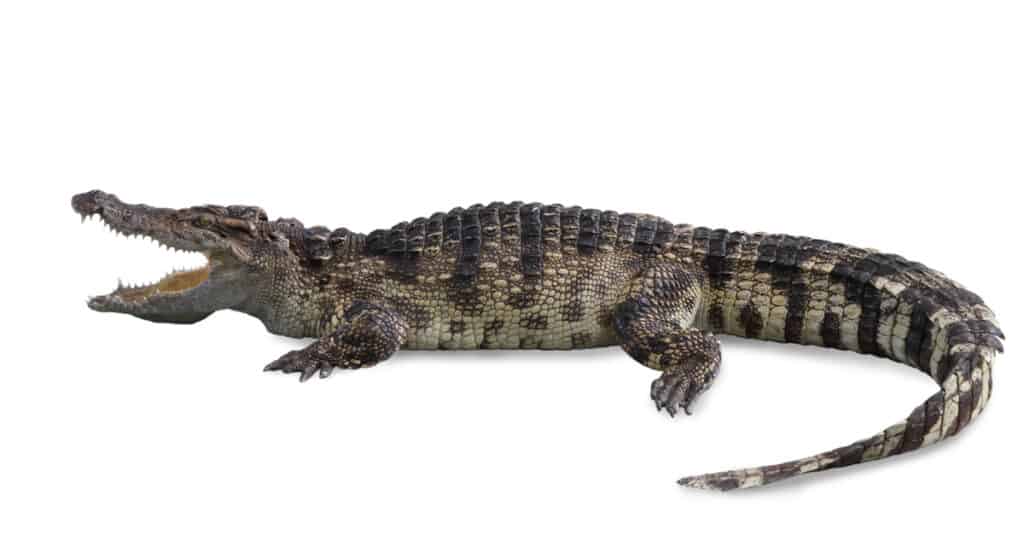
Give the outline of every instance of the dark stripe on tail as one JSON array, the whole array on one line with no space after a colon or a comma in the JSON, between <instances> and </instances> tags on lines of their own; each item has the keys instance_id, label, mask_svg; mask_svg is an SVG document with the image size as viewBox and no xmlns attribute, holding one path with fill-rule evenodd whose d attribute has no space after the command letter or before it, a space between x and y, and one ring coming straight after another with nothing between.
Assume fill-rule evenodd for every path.
<instances>
[{"instance_id":1,"label":"dark stripe on tail","mask_svg":"<svg viewBox=\"0 0 1024 535\"><path fill-rule=\"evenodd\" d=\"M936 380L942 388L910 413L906 419L873 436L846 446L808 457L774 465L706 474L682 478L679 483L690 487L723 490L759 486L802 474L867 462L915 450L956 434L980 414L991 393L991 363L994 356L1002 350L1002 333L992 320L991 312L981 304L970 305L962 302L956 312L934 307L928 300L922 300L913 306L932 313L923 324L919 319L908 337L923 339L922 331L938 326L935 339L945 341L942 359L951 363ZM916 364L927 372L930 367L922 353L917 361L908 361L912 365ZM913 349L920 353L923 348L922 343Z\"/></svg>"}]
</instances>

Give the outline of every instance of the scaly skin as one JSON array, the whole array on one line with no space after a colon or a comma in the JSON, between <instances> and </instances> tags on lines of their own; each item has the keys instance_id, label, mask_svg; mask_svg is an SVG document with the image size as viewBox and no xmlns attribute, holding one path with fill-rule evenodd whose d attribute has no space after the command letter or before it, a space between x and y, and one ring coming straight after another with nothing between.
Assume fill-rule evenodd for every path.
<instances>
[{"instance_id":1,"label":"scaly skin","mask_svg":"<svg viewBox=\"0 0 1024 535\"><path fill-rule=\"evenodd\" d=\"M71 204L83 217L97 215L120 233L146 235L169 246L204 252L211 261L206 271L172 275L154 286L119 290L89 301L95 310L127 313L154 321L191 323L219 309L234 309L260 318L271 332L294 337L317 337L319 341L271 362L265 369L297 373L303 381L315 374L326 376L335 368L361 368L379 363L400 349L568 349L619 345L638 362L661 372L650 391L658 409L690 411L692 401L711 385L720 365L719 334L837 348L886 357L927 372L942 388L900 422L871 437L830 451L782 464L682 478L681 485L722 490L762 485L800 474L860 463L915 450L957 433L980 414L991 392L991 360L1002 348L995 318L979 297L932 269L894 255L801 237L733 232L673 224L653 216L520 203L473 205L365 234L305 226L293 218L269 221L261 208L205 206L174 211L124 203L111 195L95 191L75 196Z\"/></svg>"}]
</instances>

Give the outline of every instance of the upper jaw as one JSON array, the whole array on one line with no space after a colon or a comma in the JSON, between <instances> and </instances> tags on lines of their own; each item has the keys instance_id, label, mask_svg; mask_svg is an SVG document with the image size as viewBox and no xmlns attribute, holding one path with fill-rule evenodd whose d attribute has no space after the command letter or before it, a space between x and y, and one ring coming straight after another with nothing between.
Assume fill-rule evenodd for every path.
<instances>
[{"instance_id":1,"label":"upper jaw","mask_svg":"<svg viewBox=\"0 0 1024 535\"><path fill-rule=\"evenodd\" d=\"M98 215L102 222L111 227L115 232L129 236L143 236L148 237L169 248L187 251L195 251L207 253L214 248L213 244L200 244L176 231L175 218L176 210L152 207L144 204L128 204L121 201L114 195L97 190L72 196L72 208L84 220Z\"/></svg>"}]
</instances>

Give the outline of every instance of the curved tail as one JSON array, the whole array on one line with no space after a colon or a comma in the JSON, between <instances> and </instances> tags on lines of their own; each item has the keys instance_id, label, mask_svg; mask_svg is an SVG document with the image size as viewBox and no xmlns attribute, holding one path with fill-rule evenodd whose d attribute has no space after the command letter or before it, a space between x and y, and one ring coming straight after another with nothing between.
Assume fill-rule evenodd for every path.
<instances>
[{"instance_id":1,"label":"curved tail","mask_svg":"<svg viewBox=\"0 0 1024 535\"><path fill-rule=\"evenodd\" d=\"M760 486L802 474L868 462L911 451L955 435L981 413L991 393L991 366L994 356L1001 351L1003 335L982 299L937 271L899 256L810 238L779 234L747 233L682 225L676 227L674 251L704 268L709 280L709 301L705 305L705 324L714 332L750 338L814 345L855 351L888 358L926 372L942 387L901 421L868 438L826 452L778 464L685 477L678 482L689 487L723 490Z\"/></svg>"},{"instance_id":2,"label":"curved tail","mask_svg":"<svg viewBox=\"0 0 1024 535\"><path fill-rule=\"evenodd\" d=\"M1001 342L1003 335L996 324L992 313L979 300L974 304L962 303L955 312L926 300L916 300L907 330L904 358L892 357L930 374L942 388L916 408L903 420L870 437L836 449L784 463L684 477L678 481L681 485L722 491L764 485L795 476L872 461L918 449L954 435L977 417L983 409L991 393L991 363L995 354L1003 350Z\"/></svg>"}]
</instances>

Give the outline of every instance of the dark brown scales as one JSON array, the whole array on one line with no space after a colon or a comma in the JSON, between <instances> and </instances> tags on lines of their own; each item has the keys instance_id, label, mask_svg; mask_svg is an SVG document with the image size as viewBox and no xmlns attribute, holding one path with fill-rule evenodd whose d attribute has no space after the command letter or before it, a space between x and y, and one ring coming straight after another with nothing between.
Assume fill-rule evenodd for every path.
<instances>
[{"instance_id":1,"label":"dark brown scales","mask_svg":"<svg viewBox=\"0 0 1024 535\"><path fill-rule=\"evenodd\" d=\"M857 351L891 359L927 372L941 387L903 420L870 437L830 451L779 464L682 478L682 485L726 490L766 484L797 475L860 463L911 451L957 434L982 412L991 392L991 359L1002 350L1002 332L980 298L936 271L901 257L811 238L678 225L654 216L522 202L479 204L432 214L367 234L309 226L294 219L269 220L261 208L249 206L205 206L176 210L126 204L110 194L94 191L74 196L72 206L83 217L96 215L121 233L145 235L168 245L203 252L216 260L202 272L170 278L161 293L148 288L116 291L89 301L95 310L126 313L154 321L193 323L220 309L231 308L259 317L270 331L291 336L316 336L317 342L277 359L267 368L298 373L302 379L340 367L355 368L382 362L401 347L428 349L519 348L566 349L618 344L634 359L661 372L649 392L659 409L688 411L695 398L712 384L721 361L717 336L723 334Z\"/></svg>"}]
</instances>

